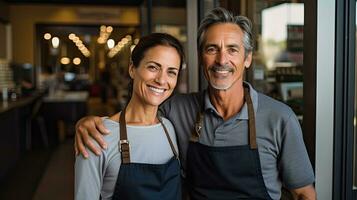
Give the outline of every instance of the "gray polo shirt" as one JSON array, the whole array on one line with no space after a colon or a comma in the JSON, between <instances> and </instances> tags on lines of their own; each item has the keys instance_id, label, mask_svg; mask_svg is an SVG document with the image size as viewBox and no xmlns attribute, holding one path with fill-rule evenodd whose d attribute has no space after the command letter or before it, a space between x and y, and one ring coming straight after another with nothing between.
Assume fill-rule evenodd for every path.
<instances>
[{"instance_id":1,"label":"gray polo shirt","mask_svg":"<svg viewBox=\"0 0 357 200\"><path fill-rule=\"evenodd\" d=\"M301 128L295 115L288 106L254 90L247 82L250 88L250 93L253 103L256 119L256 133L258 149L261 163L263 178L269 194L274 199L280 199L281 193L281 186L283 185L289 189L299 188L314 183L314 177L313 170L303 141ZM225 121L223 119L211 103L207 91L200 93L183 94L175 95L162 105L161 111L173 124L177 135L180 153L181 161L184 167L186 166L186 155L190 137L193 129L200 103L204 102L204 122L199 142L209 146L225 146L248 145L248 114L246 103L238 114Z\"/></svg>"}]
</instances>

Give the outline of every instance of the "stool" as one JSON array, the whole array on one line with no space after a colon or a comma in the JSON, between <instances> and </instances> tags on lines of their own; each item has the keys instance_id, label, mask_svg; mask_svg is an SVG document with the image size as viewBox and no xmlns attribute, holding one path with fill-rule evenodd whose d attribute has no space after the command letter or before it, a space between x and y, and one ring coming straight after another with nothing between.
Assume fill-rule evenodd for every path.
<instances>
[{"instance_id":1,"label":"stool","mask_svg":"<svg viewBox=\"0 0 357 200\"><path fill-rule=\"evenodd\" d=\"M31 149L32 145L32 135L33 137L32 128L32 123L34 120L37 124L39 128L41 137L44 147L48 148L49 147L49 143L48 138L47 131L44 118L43 116L39 114L40 109L42 104L42 99L40 98L38 98L35 102L32 108L31 113L31 115L28 120L27 118L26 125L26 149L29 150Z\"/></svg>"}]
</instances>

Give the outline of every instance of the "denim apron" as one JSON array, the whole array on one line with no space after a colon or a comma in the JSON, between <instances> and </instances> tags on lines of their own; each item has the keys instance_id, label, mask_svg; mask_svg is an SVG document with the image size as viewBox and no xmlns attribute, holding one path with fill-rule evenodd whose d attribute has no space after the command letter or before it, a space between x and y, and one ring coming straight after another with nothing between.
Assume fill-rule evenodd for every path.
<instances>
[{"instance_id":1,"label":"denim apron","mask_svg":"<svg viewBox=\"0 0 357 200\"><path fill-rule=\"evenodd\" d=\"M119 143L122 162L120 168L117 180L113 197L114 200L120 199L121 200L139 200L143 199L148 200L157 200L161 199L174 200L181 200L181 183L179 159L178 155L170 138L167 130L163 123L161 118L159 116L158 118L163 128L174 155L166 164L156 164L134 163L130 163L130 149L129 142L127 138L127 133L125 117L125 108L120 115L120 141Z\"/></svg>"},{"instance_id":2,"label":"denim apron","mask_svg":"<svg viewBox=\"0 0 357 200\"><path fill-rule=\"evenodd\" d=\"M198 142L203 121L203 108L198 115L195 129L191 136L187 154L187 174L186 178L188 186L189 193L191 200L202 199L217 199L221 200L230 199L244 199L255 200L262 199L266 200L271 198L268 193L264 183L256 140L255 117L253 105L249 92L249 87L244 86L244 98L248 108L249 145L217 147L204 145Z\"/></svg>"}]
</instances>

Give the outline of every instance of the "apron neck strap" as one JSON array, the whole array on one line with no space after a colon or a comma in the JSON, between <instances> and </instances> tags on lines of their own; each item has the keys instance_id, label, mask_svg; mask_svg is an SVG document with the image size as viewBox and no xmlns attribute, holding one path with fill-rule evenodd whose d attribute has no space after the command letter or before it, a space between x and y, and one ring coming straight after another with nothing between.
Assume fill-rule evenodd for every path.
<instances>
[{"instance_id":1,"label":"apron neck strap","mask_svg":"<svg viewBox=\"0 0 357 200\"><path fill-rule=\"evenodd\" d=\"M198 142L203 124L204 113L205 105L204 96L205 94L203 92L203 94L199 96L198 102L199 108L199 112L197 112L196 120L193 128L192 131L190 139L191 142Z\"/></svg>"},{"instance_id":2,"label":"apron neck strap","mask_svg":"<svg viewBox=\"0 0 357 200\"><path fill-rule=\"evenodd\" d=\"M244 86L244 97L246 104L247 102L248 114L248 119L249 143L251 149L257 149L256 136L256 131L255 116L254 109L248 86Z\"/></svg>"},{"instance_id":3,"label":"apron neck strap","mask_svg":"<svg viewBox=\"0 0 357 200\"><path fill-rule=\"evenodd\" d=\"M190 139L191 142L198 142L200 135L203 123L203 119L204 115L203 112L197 112L196 121L194 125L194 130L193 128L192 133Z\"/></svg>"},{"instance_id":4,"label":"apron neck strap","mask_svg":"<svg viewBox=\"0 0 357 200\"><path fill-rule=\"evenodd\" d=\"M119 140L122 163L126 164L130 163L130 147L129 142L127 138L127 132L125 116L126 106L121 113L119 121L120 125L120 140ZM163 128L166 136L170 145L172 151L176 159L180 159L179 158L178 154L174 147L173 143L170 137L167 129L162 121L161 117L157 116L159 117L157 117Z\"/></svg>"},{"instance_id":5,"label":"apron neck strap","mask_svg":"<svg viewBox=\"0 0 357 200\"><path fill-rule=\"evenodd\" d=\"M175 157L175 158L179 159L178 153L177 152L174 147L173 143L170 137L167 129L163 122L161 117L157 116L159 117L157 117L161 124L164 130L166 136L170 145L172 151Z\"/></svg>"},{"instance_id":6,"label":"apron neck strap","mask_svg":"<svg viewBox=\"0 0 357 200\"><path fill-rule=\"evenodd\" d=\"M122 111L120 115L119 123L120 125L120 140L119 140L122 163L124 164L126 164L130 163L130 147L129 142L127 138L127 132L125 116L126 106Z\"/></svg>"},{"instance_id":7,"label":"apron neck strap","mask_svg":"<svg viewBox=\"0 0 357 200\"><path fill-rule=\"evenodd\" d=\"M244 85L244 99L247 104L248 112L248 130L249 144L251 149L257 149L256 136L255 116L254 109L252 101L249 90L249 86ZM195 126L192 132L190 139L191 142L198 142L203 124L204 112L202 108L204 107L204 101L201 101L200 108L200 112L197 113Z\"/></svg>"}]
</instances>

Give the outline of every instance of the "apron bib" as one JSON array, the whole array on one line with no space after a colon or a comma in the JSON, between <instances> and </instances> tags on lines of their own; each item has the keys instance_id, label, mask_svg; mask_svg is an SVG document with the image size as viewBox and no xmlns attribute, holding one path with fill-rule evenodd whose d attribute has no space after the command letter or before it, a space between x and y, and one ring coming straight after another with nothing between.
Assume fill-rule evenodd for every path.
<instances>
[{"instance_id":1,"label":"apron bib","mask_svg":"<svg viewBox=\"0 0 357 200\"><path fill-rule=\"evenodd\" d=\"M181 200L181 186L180 167L178 155L169 136L168 132L160 117L157 117L163 127L164 131L174 155L166 164L155 164L133 163L130 162L130 149L129 142L127 139L127 134L125 116L125 108L120 115L120 143L119 141L122 162L120 168L117 180L113 197L114 200L120 199L121 200L140 200L144 199L149 200L167 199L168 200Z\"/></svg>"},{"instance_id":2,"label":"apron bib","mask_svg":"<svg viewBox=\"0 0 357 200\"><path fill-rule=\"evenodd\" d=\"M236 146L216 147L204 145L198 142L203 120L203 112L199 113L197 119L196 126L191 136L187 154L187 181L189 189L189 193L192 200L199 199L217 199L221 200L230 199L247 199L251 200L264 199L264 200L271 199L265 186L261 170L259 155L256 142L255 117L253 105L249 92L249 88L244 87L244 97L248 107L249 141L249 145Z\"/></svg>"}]
</instances>

